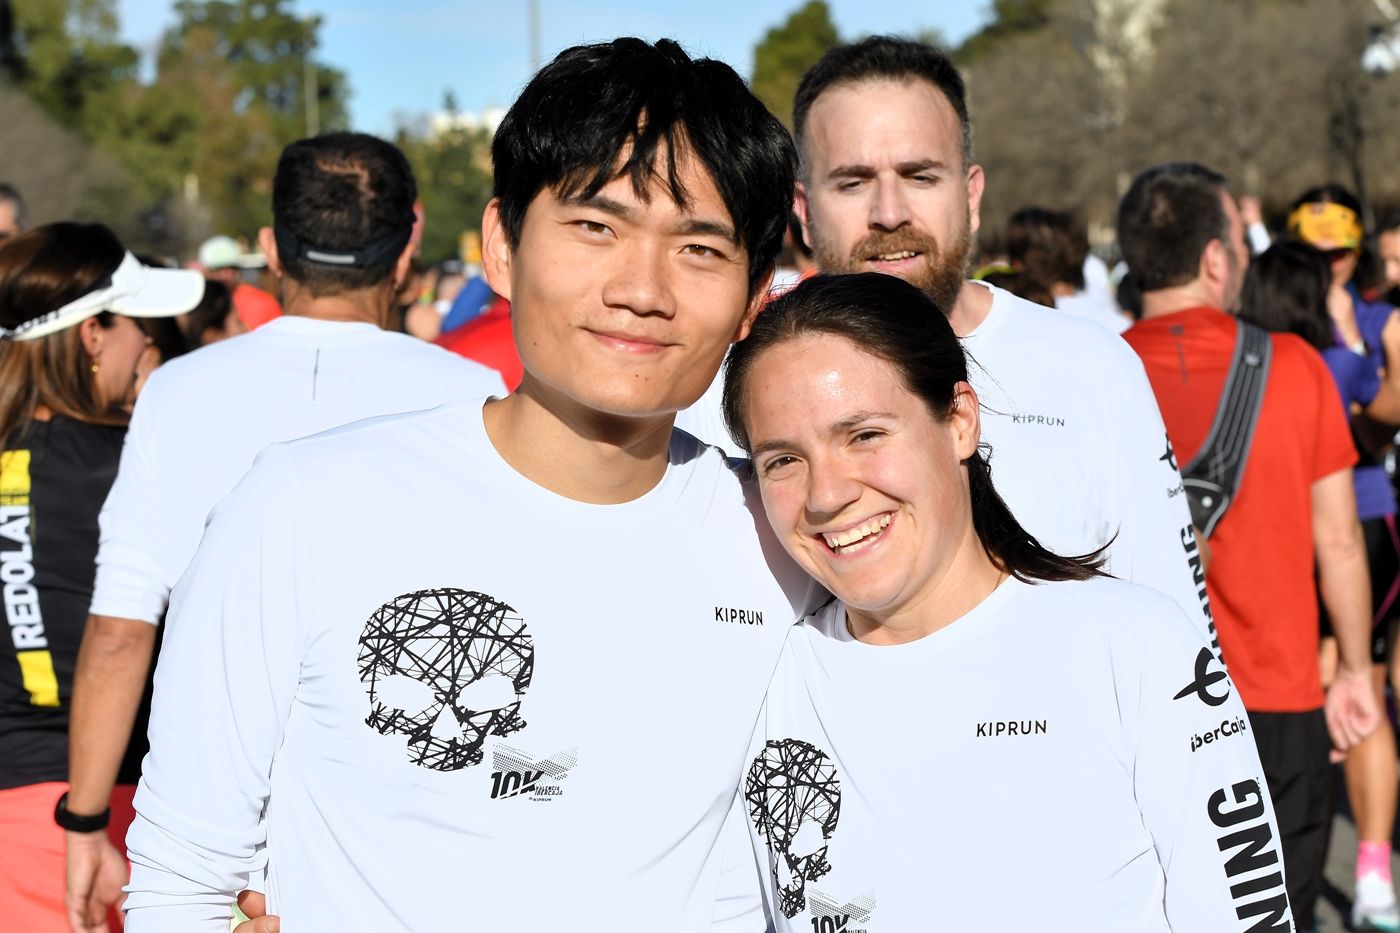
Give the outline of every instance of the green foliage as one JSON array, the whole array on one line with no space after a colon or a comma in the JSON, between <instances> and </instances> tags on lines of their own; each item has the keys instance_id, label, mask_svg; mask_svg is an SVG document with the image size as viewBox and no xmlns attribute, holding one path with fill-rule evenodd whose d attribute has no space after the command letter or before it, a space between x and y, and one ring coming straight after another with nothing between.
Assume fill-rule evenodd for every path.
<instances>
[{"instance_id":1,"label":"green foliage","mask_svg":"<svg viewBox=\"0 0 1400 933\"><path fill-rule=\"evenodd\" d=\"M88 114L104 107L110 94L134 79L138 58L136 51L117 42L116 0L37 0L10 6L13 14L10 37L13 73L20 88L65 126L81 129Z\"/></svg>"},{"instance_id":2,"label":"green foliage","mask_svg":"<svg viewBox=\"0 0 1400 933\"><path fill-rule=\"evenodd\" d=\"M177 21L160 40L154 80L145 86L137 78L138 55L117 41L116 0L37 0L16 4L0 2L14 9L11 66L21 89L57 120L115 158L128 177L120 193L121 214L144 212L162 205L162 234L135 238L139 246L183 252L214 230L249 237L268 220L271 179L280 149L312 128L337 129L347 125L345 74L315 62L321 19L296 15L291 0L180 0L175 6Z\"/></svg>"},{"instance_id":3,"label":"green foliage","mask_svg":"<svg viewBox=\"0 0 1400 933\"><path fill-rule=\"evenodd\" d=\"M827 50L841 42L837 30L831 19L828 5L822 0L812 0L793 12L781 26L770 29L755 50L751 85L755 95L790 128L793 99L802 76Z\"/></svg>"},{"instance_id":4,"label":"green foliage","mask_svg":"<svg viewBox=\"0 0 1400 933\"><path fill-rule=\"evenodd\" d=\"M396 142L406 154L413 168L418 184L425 217L421 256L426 263L433 264L458 255L460 234L470 230L480 230L483 211L491 196L490 132L484 129L452 128L434 136L419 138L401 132Z\"/></svg>"},{"instance_id":5,"label":"green foliage","mask_svg":"<svg viewBox=\"0 0 1400 933\"><path fill-rule=\"evenodd\" d=\"M992 0L990 21L974 34L968 37L955 53L959 64L967 65L987 56L1016 37L1036 33L1048 27L1051 23L1056 0Z\"/></svg>"}]
</instances>

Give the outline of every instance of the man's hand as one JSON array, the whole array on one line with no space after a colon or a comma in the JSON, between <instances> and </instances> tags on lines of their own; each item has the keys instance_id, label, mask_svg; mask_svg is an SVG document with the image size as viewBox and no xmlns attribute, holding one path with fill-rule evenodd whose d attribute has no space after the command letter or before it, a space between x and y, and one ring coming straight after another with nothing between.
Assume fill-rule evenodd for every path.
<instances>
[{"instance_id":1,"label":"man's hand","mask_svg":"<svg viewBox=\"0 0 1400 933\"><path fill-rule=\"evenodd\" d=\"M1252 195L1242 195L1238 200L1238 208L1242 219L1246 225L1263 224L1263 217L1260 199Z\"/></svg>"},{"instance_id":2,"label":"man's hand","mask_svg":"<svg viewBox=\"0 0 1400 933\"><path fill-rule=\"evenodd\" d=\"M1325 715L1330 735L1334 746L1330 756L1332 762L1337 763L1343 760L1347 751L1365 739L1379 724L1379 713L1369 671L1351 671L1343 669L1338 671L1336 678L1326 694Z\"/></svg>"},{"instance_id":3,"label":"man's hand","mask_svg":"<svg viewBox=\"0 0 1400 933\"><path fill-rule=\"evenodd\" d=\"M262 893L249 890L241 893L238 897L238 906L249 919L235 927L233 933L277 933L280 929L280 921L277 915L266 915L266 900Z\"/></svg>"},{"instance_id":4,"label":"man's hand","mask_svg":"<svg viewBox=\"0 0 1400 933\"><path fill-rule=\"evenodd\" d=\"M72 933L108 933L107 912L125 898L121 889L128 879L128 867L124 857L110 841L105 832L76 833L66 832L66 887L65 904Z\"/></svg>"}]
</instances>

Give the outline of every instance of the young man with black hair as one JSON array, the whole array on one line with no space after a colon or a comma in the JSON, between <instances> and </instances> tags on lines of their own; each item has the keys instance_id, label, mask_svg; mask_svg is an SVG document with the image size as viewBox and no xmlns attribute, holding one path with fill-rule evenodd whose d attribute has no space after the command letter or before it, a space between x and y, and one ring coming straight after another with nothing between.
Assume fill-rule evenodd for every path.
<instances>
[{"instance_id":1,"label":"young man with black hair","mask_svg":"<svg viewBox=\"0 0 1400 933\"><path fill-rule=\"evenodd\" d=\"M1046 547L1065 556L1085 554L1107 546L1108 570L1116 576L1149 586L1174 598L1215 645L1199 555L1176 463L1141 364L1121 340L1098 325L1055 314L1005 291L966 279L968 259L979 223L984 171L973 161L972 134L962 78L945 54L921 42L879 36L831 49L803 78L795 97L794 124L800 162L796 207L822 271L892 273L922 288L943 310L974 361L973 382L983 406L982 433L998 489L1023 525Z\"/></svg>"},{"instance_id":2,"label":"young man with black hair","mask_svg":"<svg viewBox=\"0 0 1400 933\"><path fill-rule=\"evenodd\" d=\"M1372 691L1368 644L1370 621L1366 558L1351 479L1356 455L1338 393L1322 357L1295 334L1271 334L1268 351L1255 354L1266 380L1256 425L1233 499L1211 535L1212 561L1209 585L1230 678L1244 703L1277 814L1287 888L1299 931L1312 929L1331 823L1329 745L1339 754L1357 745L1377 725L1377 702ZM1118 207L1118 235L1125 259L1142 290L1142 319L1124 336L1143 361L1162 407L1174 449L1188 463L1206 442L1231 371L1241 324L1229 311L1237 304L1249 259L1241 216L1222 176L1196 163L1169 163L1150 168L1136 178ZM1339 672L1325 695L1319 672L1318 595L1332 620L1340 655ZM1203 700L1212 689L1199 677L1196 686Z\"/></svg>"},{"instance_id":3,"label":"young man with black hair","mask_svg":"<svg viewBox=\"0 0 1400 933\"><path fill-rule=\"evenodd\" d=\"M622 40L564 51L525 88L493 139L496 189L484 221L484 267L494 289L509 299L525 378L511 397L372 421L270 449L215 514L177 595L157 682L151 744L130 844L135 859L128 930L225 930L229 902L260 862L260 815L266 806L270 908L286 922L326 929L709 930L731 919L720 862L732 838L740 890L756 899L757 877L735 805L748 739L787 627L812 586L780 553L720 453L671 428L675 412L697 399L765 296L790 205L795 159L787 133L723 63L691 59L672 41Z\"/></svg>"},{"instance_id":4,"label":"young man with black hair","mask_svg":"<svg viewBox=\"0 0 1400 933\"><path fill-rule=\"evenodd\" d=\"M396 288L407 268L416 184L404 155L390 143L362 134L341 133L294 142L282 154L273 185L274 227L262 230L262 246L282 284L287 314L256 331L182 357L156 370L141 395L126 439L118 475L100 518L101 535L94 595L75 678L70 737L70 788L60 822L68 831L68 903L74 930L105 929L106 908L120 897L126 863L94 825L100 825L145 688L160 626L172 589L195 553L210 509L231 490L264 446L377 415L424 409L450 401L505 391L496 373L404 335L385 331ZM207 619L185 613L169 623L203 632ZM383 477L383 488L392 490L412 476Z\"/></svg>"}]
</instances>

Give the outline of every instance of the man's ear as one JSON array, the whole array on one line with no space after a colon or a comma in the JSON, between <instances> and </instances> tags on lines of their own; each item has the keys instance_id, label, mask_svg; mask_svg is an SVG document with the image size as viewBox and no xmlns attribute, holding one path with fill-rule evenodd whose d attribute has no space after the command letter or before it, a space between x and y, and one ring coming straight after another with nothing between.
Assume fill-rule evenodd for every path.
<instances>
[{"instance_id":1,"label":"man's ear","mask_svg":"<svg viewBox=\"0 0 1400 933\"><path fill-rule=\"evenodd\" d=\"M770 267L762 278L753 294L749 299L735 335L731 342L737 342L746 338L754 321L770 297L770 290L776 271L776 264Z\"/></svg>"},{"instance_id":2,"label":"man's ear","mask_svg":"<svg viewBox=\"0 0 1400 933\"><path fill-rule=\"evenodd\" d=\"M482 264L484 277L494 292L507 300L511 301L511 266L513 251L500 211L499 198L491 198L485 209L482 222Z\"/></svg>"},{"instance_id":3,"label":"man's ear","mask_svg":"<svg viewBox=\"0 0 1400 933\"><path fill-rule=\"evenodd\" d=\"M985 186L985 176L983 168L977 164L973 164L968 170L966 181L968 197L969 223L969 233L975 235L980 228L980 206Z\"/></svg>"},{"instance_id":4,"label":"man's ear","mask_svg":"<svg viewBox=\"0 0 1400 933\"><path fill-rule=\"evenodd\" d=\"M258 233L258 243L261 250L266 259L268 268L277 278L283 277L284 273L277 247L275 236L271 227L261 227Z\"/></svg>"},{"instance_id":5,"label":"man's ear","mask_svg":"<svg viewBox=\"0 0 1400 933\"><path fill-rule=\"evenodd\" d=\"M393 287L396 293L408 279L416 250L416 244L409 242L396 261L394 270Z\"/></svg>"},{"instance_id":6,"label":"man's ear","mask_svg":"<svg viewBox=\"0 0 1400 933\"><path fill-rule=\"evenodd\" d=\"M1219 239L1214 239L1208 242L1202 253L1199 265L1198 274L1201 279L1209 283L1213 288L1228 281L1230 274L1230 258L1224 243Z\"/></svg>"},{"instance_id":7,"label":"man's ear","mask_svg":"<svg viewBox=\"0 0 1400 933\"><path fill-rule=\"evenodd\" d=\"M799 221L802 235L808 249L812 247L813 241L809 228L810 222L810 205L807 190L805 183L799 180L796 184L794 192L793 211Z\"/></svg>"}]
</instances>

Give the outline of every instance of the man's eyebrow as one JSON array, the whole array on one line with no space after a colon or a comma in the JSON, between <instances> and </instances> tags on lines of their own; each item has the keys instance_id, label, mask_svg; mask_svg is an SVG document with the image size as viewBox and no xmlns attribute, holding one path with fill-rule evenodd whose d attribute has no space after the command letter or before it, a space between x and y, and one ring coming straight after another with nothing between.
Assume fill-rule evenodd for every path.
<instances>
[{"instance_id":1,"label":"man's eyebrow","mask_svg":"<svg viewBox=\"0 0 1400 933\"><path fill-rule=\"evenodd\" d=\"M930 170L944 170L948 167L943 161L931 159L922 159L918 160L911 160L899 163L896 167L898 172L902 175L908 175Z\"/></svg>"},{"instance_id":2,"label":"man's eyebrow","mask_svg":"<svg viewBox=\"0 0 1400 933\"><path fill-rule=\"evenodd\" d=\"M861 164L839 165L828 173L827 177L832 179L841 178L868 179L875 177L876 173L873 167Z\"/></svg>"},{"instance_id":3,"label":"man's eyebrow","mask_svg":"<svg viewBox=\"0 0 1400 933\"><path fill-rule=\"evenodd\" d=\"M719 220L703 218L689 218L676 225L675 232L682 235L711 236L719 237L732 242L738 242L738 235L733 225Z\"/></svg>"},{"instance_id":4,"label":"man's eyebrow","mask_svg":"<svg viewBox=\"0 0 1400 933\"><path fill-rule=\"evenodd\" d=\"M630 219L635 216L635 208L613 199L598 195L590 197L575 196L563 199L563 203L577 207L582 207L594 209L606 214L624 219Z\"/></svg>"},{"instance_id":5,"label":"man's eyebrow","mask_svg":"<svg viewBox=\"0 0 1400 933\"><path fill-rule=\"evenodd\" d=\"M932 159L916 159L897 163L896 170L900 175L908 175L931 170L942 171L948 168L947 164L940 160ZM863 164L850 164L838 166L830 171L827 177L833 179L843 178L860 179L869 179L874 177L877 173L874 167Z\"/></svg>"}]
</instances>

